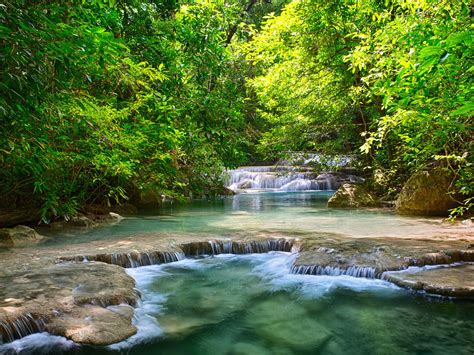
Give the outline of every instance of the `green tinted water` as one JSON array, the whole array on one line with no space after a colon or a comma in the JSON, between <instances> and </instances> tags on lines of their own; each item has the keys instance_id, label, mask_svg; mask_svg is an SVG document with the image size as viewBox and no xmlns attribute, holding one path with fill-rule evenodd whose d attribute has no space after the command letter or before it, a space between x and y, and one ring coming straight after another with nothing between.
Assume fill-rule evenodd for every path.
<instances>
[{"instance_id":1,"label":"green tinted water","mask_svg":"<svg viewBox=\"0 0 474 355\"><path fill-rule=\"evenodd\" d=\"M127 270L135 278L144 300L136 312L137 335L121 343L101 348L81 347L63 338L42 334L33 335L0 348L0 353L41 354L199 354L474 354L474 303L424 297L396 287L386 281L347 277L292 275L288 270L295 256L287 253L270 253L238 256L227 255L197 259L189 259L171 264L151 266ZM43 246L111 239L146 232L168 232L184 236L194 232L217 237L242 232L249 233L271 231L294 233L334 232L357 236L422 234L439 227L440 220L399 217L384 211L362 211L330 210L325 207L329 193L248 194L213 202L199 201L189 205L169 206L160 211L146 210L141 216L126 219L119 223L85 232L57 232Z\"/></svg>"},{"instance_id":2,"label":"green tinted water","mask_svg":"<svg viewBox=\"0 0 474 355\"><path fill-rule=\"evenodd\" d=\"M439 228L441 219L424 219L398 216L386 210L350 210L330 209L326 208L327 200L333 192L322 191L316 192L242 194L214 201L196 201L192 203L179 205L168 204L162 208L142 211L140 215L127 218L118 223L84 231L72 230L66 231L42 230L43 234L51 235L55 238L46 239L43 245L48 246L76 243L85 243L90 241L110 239L119 239L127 236L151 232L172 233L177 236L182 235L187 236L191 233L214 237L220 237L237 233L244 233L248 235L258 232L281 232L289 234L339 233L355 236L375 236L422 235Z\"/></svg>"},{"instance_id":3,"label":"green tinted water","mask_svg":"<svg viewBox=\"0 0 474 355\"><path fill-rule=\"evenodd\" d=\"M118 353L151 355L156 354L473 354L474 325L473 320L474 304L422 297L396 287L384 281L345 277L290 275L289 269L293 256L285 252L239 256L230 255L190 260L164 265L151 266L129 270L143 294L143 301L136 313L137 335L124 342L105 348L79 347L61 338L43 335L34 335L16 342L16 349L23 347L23 353L111 354Z\"/></svg>"}]
</instances>

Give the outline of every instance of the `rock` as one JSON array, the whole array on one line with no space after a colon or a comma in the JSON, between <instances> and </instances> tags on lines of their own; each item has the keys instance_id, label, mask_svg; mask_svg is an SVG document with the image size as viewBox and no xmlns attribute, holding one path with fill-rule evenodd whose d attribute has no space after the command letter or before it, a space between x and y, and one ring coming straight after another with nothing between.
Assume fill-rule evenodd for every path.
<instances>
[{"instance_id":1,"label":"rock","mask_svg":"<svg viewBox=\"0 0 474 355\"><path fill-rule=\"evenodd\" d=\"M414 290L428 292L426 293L451 297L466 298L474 299L474 265L470 264L463 264L454 266L430 268L416 268L398 272L389 272L384 275L385 279L402 287L406 287Z\"/></svg>"},{"instance_id":2,"label":"rock","mask_svg":"<svg viewBox=\"0 0 474 355\"><path fill-rule=\"evenodd\" d=\"M132 317L125 316L101 307L88 305L83 307L77 307L71 312L66 315L55 318L48 324L48 331L54 334L63 336L79 344L86 344L98 346L114 344L128 338L137 332L136 327L131 324Z\"/></svg>"},{"instance_id":3,"label":"rock","mask_svg":"<svg viewBox=\"0 0 474 355\"><path fill-rule=\"evenodd\" d=\"M66 221L66 220L50 223L49 227L54 228L63 228L67 227L80 228L93 228L99 226L96 222L89 218L81 215L82 216L77 216L73 217Z\"/></svg>"},{"instance_id":4,"label":"rock","mask_svg":"<svg viewBox=\"0 0 474 355\"><path fill-rule=\"evenodd\" d=\"M273 344L277 344L281 347L287 347L295 350L312 349L323 347L326 342L331 338L331 333L321 324L315 320L305 317L307 310L297 303L291 303L285 302L285 296L273 295L269 299L252 305L247 311L246 323L256 329L260 338L268 341Z\"/></svg>"},{"instance_id":5,"label":"rock","mask_svg":"<svg viewBox=\"0 0 474 355\"><path fill-rule=\"evenodd\" d=\"M154 188L150 187L145 189L140 192L140 197L139 204L142 206L150 207L157 206L161 206L163 203L166 197L162 193L162 192Z\"/></svg>"},{"instance_id":6,"label":"rock","mask_svg":"<svg viewBox=\"0 0 474 355\"><path fill-rule=\"evenodd\" d=\"M446 265L458 262L474 262L474 251L470 246L470 241L445 241L437 239L425 239L421 240L392 238L358 238L354 240L348 240L335 236L330 239L316 241L304 243L302 248L292 268L293 273L302 274L325 275L348 275L356 277L380 278L384 272L401 270L413 266L438 265L442 264Z\"/></svg>"},{"instance_id":7,"label":"rock","mask_svg":"<svg viewBox=\"0 0 474 355\"><path fill-rule=\"evenodd\" d=\"M257 344L240 342L235 344L234 344L228 353L231 355L239 355L258 354L263 355L268 354L268 355L272 354L272 352L264 347Z\"/></svg>"},{"instance_id":8,"label":"rock","mask_svg":"<svg viewBox=\"0 0 474 355\"><path fill-rule=\"evenodd\" d=\"M336 192L328 201L328 207L333 208L349 208L370 207L374 207L378 206L377 199L361 185L355 184L343 184Z\"/></svg>"},{"instance_id":9,"label":"rock","mask_svg":"<svg viewBox=\"0 0 474 355\"><path fill-rule=\"evenodd\" d=\"M297 350L301 350L312 349L316 352L322 350L326 344L331 338L331 334L323 325L312 319L303 317L291 322L287 319L280 322L270 324L258 329L258 334L263 338L273 344L277 344Z\"/></svg>"},{"instance_id":10,"label":"rock","mask_svg":"<svg viewBox=\"0 0 474 355\"><path fill-rule=\"evenodd\" d=\"M0 227L14 227L15 225L24 224L37 223L40 219L39 208L35 209L25 208L19 208L14 210L8 209L0 209Z\"/></svg>"},{"instance_id":11,"label":"rock","mask_svg":"<svg viewBox=\"0 0 474 355\"><path fill-rule=\"evenodd\" d=\"M244 180L244 181L239 184L238 184L237 188L240 189L248 189L252 188L252 181L250 180Z\"/></svg>"},{"instance_id":12,"label":"rock","mask_svg":"<svg viewBox=\"0 0 474 355\"><path fill-rule=\"evenodd\" d=\"M207 326L217 324L219 323L219 320L213 319L210 317L192 317L180 316L172 314L168 315L166 314L158 318L160 326L163 330L167 338L181 338L187 336L198 329Z\"/></svg>"},{"instance_id":13,"label":"rock","mask_svg":"<svg viewBox=\"0 0 474 355\"><path fill-rule=\"evenodd\" d=\"M222 191L220 193L221 196L232 196L236 194L236 192L229 188L224 186L222 189Z\"/></svg>"},{"instance_id":14,"label":"rock","mask_svg":"<svg viewBox=\"0 0 474 355\"><path fill-rule=\"evenodd\" d=\"M86 216L74 216L76 217L72 217L68 222L67 220L67 225L70 226L77 227L92 228L97 226L97 224Z\"/></svg>"},{"instance_id":15,"label":"rock","mask_svg":"<svg viewBox=\"0 0 474 355\"><path fill-rule=\"evenodd\" d=\"M19 225L13 228L4 228L0 229L0 247L9 247L20 246L36 242L44 238L39 234L32 228L25 226Z\"/></svg>"},{"instance_id":16,"label":"rock","mask_svg":"<svg viewBox=\"0 0 474 355\"><path fill-rule=\"evenodd\" d=\"M449 193L454 193L453 184L454 177L450 171L442 167L437 167L430 170L423 170L418 172L411 176L405 184L396 202L396 209L397 213L409 215L438 216L448 216L448 210L456 207L458 203L451 197Z\"/></svg>"},{"instance_id":17,"label":"rock","mask_svg":"<svg viewBox=\"0 0 474 355\"><path fill-rule=\"evenodd\" d=\"M0 284L9 286L0 289L0 337L7 341L36 332L47 331L52 334L63 336L78 343L94 345L107 345L121 341L136 333L136 329L132 324L133 312L129 309L135 305L139 297L134 288L135 284L134 280L120 267L98 262L87 263L64 263L35 269L28 272L15 275L0 277Z\"/></svg>"}]
</instances>

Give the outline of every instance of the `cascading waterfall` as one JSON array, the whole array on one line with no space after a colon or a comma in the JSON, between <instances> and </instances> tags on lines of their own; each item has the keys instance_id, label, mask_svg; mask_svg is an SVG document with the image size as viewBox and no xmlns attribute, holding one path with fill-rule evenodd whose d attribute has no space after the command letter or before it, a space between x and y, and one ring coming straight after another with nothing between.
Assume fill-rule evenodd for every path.
<instances>
[{"instance_id":1,"label":"cascading waterfall","mask_svg":"<svg viewBox=\"0 0 474 355\"><path fill-rule=\"evenodd\" d=\"M0 344L10 342L17 339L36 333L40 332L45 331L45 325L42 319L36 319L32 314L28 313L27 314L21 315L16 318L12 320L4 321L0 321Z\"/></svg>"},{"instance_id":2,"label":"cascading waterfall","mask_svg":"<svg viewBox=\"0 0 474 355\"><path fill-rule=\"evenodd\" d=\"M258 241L250 241L246 242L238 241L229 241L213 240L206 242L189 243L181 246L186 256L214 255L223 254L241 254L264 253L272 251L280 251L289 252L293 250L294 240L282 239L270 239Z\"/></svg>"},{"instance_id":3,"label":"cascading waterfall","mask_svg":"<svg viewBox=\"0 0 474 355\"><path fill-rule=\"evenodd\" d=\"M338 188L340 184L335 176L331 174L323 174L317 175L306 168L298 168L287 166L255 166L251 167L244 167L228 171L229 176L226 185L229 188L235 191L240 190L252 189L278 191L293 191L316 190L332 190Z\"/></svg>"},{"instance_id":4,"label":"cascading waterfall","mask_svg":"<svg viewBox=\"0 0 474 355\"><path fill-rule=\"evenodd\" d=\"M338 276L345 275L354 277L359 278L369 278L371 279L380 278L381 274L380 276L377 272L375 268L369 267L364 267L352 266L346 269L343 269L338 267L315 265L296 265L291 268L291 273L296 274L313 275L317 275Z\"/></svg>"},{"instance_id":5,"label":"cascading waterfall","mask_svg":"<svg viewBox=\"0 0 474 355\"><path fill-rule=\"evenodd\" d=\"M139 252L121 253L103 254L78 256L71 258L62 258L62 260L73 261L98 261L120 266L126 268L134 268L144 266L174 262L182 260L186 257L182 251L150 251L146 252Z\"/></svg>"},{"instance_id":6,"label":"cascading waterfall","mask_svg":"<svg viewBox=\"0 0 474 355\"><path fill-rule=\"evenodd\" d=\"M126 268L134 268L144 266L168 263L179 261L184 259L188 256L213 255L224 254L241 254L264 253L272 251L281 251L288 252L292 251L294 244L294 240L290 239L278 238L280 239L269 239L254 241L239 241L211 240L207 242L193 242L180 245L176 251L153 251L89 255L61 258L64 261L81 261L85 262L92 261L97 261L120 266Z\"/></svg>"}]
</instances>

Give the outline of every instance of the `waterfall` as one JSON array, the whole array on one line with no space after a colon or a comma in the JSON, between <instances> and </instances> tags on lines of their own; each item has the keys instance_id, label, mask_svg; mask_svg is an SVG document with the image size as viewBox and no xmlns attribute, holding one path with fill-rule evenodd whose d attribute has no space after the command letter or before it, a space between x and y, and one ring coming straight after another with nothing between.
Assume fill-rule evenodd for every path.
<instances>
[{"instance_id":1,"label":"waterfall","mask_svg":"<svg viewBox=\"0 0 474 355\"><path fill-rule=\"evenodd\" d=\"M242 190L253 190L284 191L332 190L338 188L340 183L336 176L332 174L323 174L317 175L307 168L302 167L282 166L250 166L228 171L228 178L226 184L227 187L235 191Z\"/></svg>"},{"instance_id":2,"label":"waterfall","mask_svg":"<svg viewBox=\"0 0 474 355\"><path fill-rule=\"evenodd\" d=\"M241 254L264 253L272 251L281 251L288 252L292 251L294 241L282 238L278 239L271 239L256 241L231 241L213 240L206 242L197 242L180 245L186 256L212 255L225 254Z\"/></svg>"},{"instance_id":3,"label":"waterfall","mask_svg":"<svg viewBox=\"0 0 474 355\"><path fill-rule=\"evenodd\" d=\"M277 239L273 238L264 240L242 241L212 240L208 241L187 243L178 246L176 251L169 251L119 252L107 254L84 255L60 258L63 261L83 261L81 262L96 261L116 265L126 268L134 268L144 266L168 263L179 261L184 259L188 256L213 255L224 254L240 254L263 253L274 251L278 251L291 252L294 246L294 240L281 238Z\"/></svg>"},{"instance_id":4,"label":"waterfall","mask_svg":"<svg viewBox=\"0 0 474 355\"><path fill-rule=\"evenodd\" d=\"M40 332L45 331L45 325L42 319L36 319L32 314L28 313L19 316L12 320L9 319L4 321L0 321L0 344L10 342L17 339L36 333Z\"/></svg>"},{"instance_id":5,"label":"waterfall","mask_svg":"<svg viewBox=\"0 0 474 355\"><path fill-rule=\"evenodd\" d=\"M148 251L146 252L140 252L120 253L120 252L108 254L86 255L69 258L63 258L60 260L73 261L98 261L120 266L126 268L134 268L144 266L174 262L182 260L186 257L182 251Z\"/></svg>"},{"instance_id":6,"label":"waterfall","mask_svg":"<svg viewBox=\"0 0 474 355\"><path fill-rule=\"evenodd\" d=\"M377 272L375 268L369 267L364 267L352 266L345 269L337 267L330 266L312 265L296 265L291 268L291 273L295 274L316 275L339 276L344 275L361 278L368 278L372 279L379 278L380 275Z\"/></svg>"}]
</instances>

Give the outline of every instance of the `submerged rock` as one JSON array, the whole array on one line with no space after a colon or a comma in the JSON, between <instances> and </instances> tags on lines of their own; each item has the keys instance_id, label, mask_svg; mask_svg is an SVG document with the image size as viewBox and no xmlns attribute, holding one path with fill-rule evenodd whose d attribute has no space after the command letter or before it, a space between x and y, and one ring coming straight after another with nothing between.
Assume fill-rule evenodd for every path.
<instances>
[{"instance_id":1,"label":"submerged rock","mask_svg":"<svg viewBox=\"0 0 474 355\"><path fill-rule=\"evenodd\" d=\"M328 201L328 207L333 208L349 208L370 207L374 207L378 206L378 202L374 195L367 191L362 185L356 184L343 184L336 192Z\"/></svg>"},{"instance_id":2,"label":"submerged rock","mask_svg":"<svg viewBox=\"0 0 474 355\"><path fill-rule=\"evenodd\" d=\"M12 228L0 228L0 247L7 247L22 246L30 243L34 243L44 238L44 237L39 234L32 228L23 225L19 225Z\"/></svg>"},{"instance_id":3,"label":"submerged rock","mask_svg":"<svg viewBox=\"0 0 474 355\"><path fill-rule=\"evenodd\" d=\"M36 332L47 331L52 334L63 336L80 344L103 345L111 344L125 339L136 333L136 329L131 323L133 313L122 308L135 305L139 297L134 288L135 284L134 280L126 274L123 268L98 262L89 263L64 263L37 269L16 276L0 277L0 284L10 286L0 288L0 335L3 341L10 341ZM105 308L109 306L118 306L114 308Z\"/></svg>"},{"instance_id":4,"label":"submerged rock","mask_svg":"<svg viewBox=\"0 0 474 355\"><path fill-rule=\"evenodd\" d=\"M331 337L332 335L324 326L315 320L305 317L307 310L297 303L289 303L278 300L278 296L253 305L247 312L246 323L258 330L258 335L271 343L297 350L322 348Z\"/></svg>"},{"instance_id":5,"label":"submerged rock","mask_svg":"<svg viewBox=\"0 0 474 355\"><path fill-rule=\"evenodd\" d=\"M272 354L272 352L264 347L256 344L250 343L239 342L239 343L234 344L230 350L228 351L229 355L242 355L255 354L264 355L268 354L268 355Z\"/></svg>"},{"instance_id":6,"label":"submerged rock","mask_svg":"<svg viewBox=\"0 0 474 355\"><path fill-rule=\"evenodd\" d=\"M454 177L447 168L437 167L431 170L423 170L418 172L411 176L405 184L396 202L396 211L401 214L412 215L435 216L448 216L448 210L456 207L459 203L450 195L455 192L453 185Z\"/></svg>"}]
</instances>

